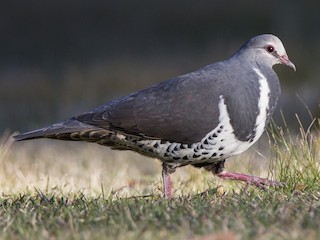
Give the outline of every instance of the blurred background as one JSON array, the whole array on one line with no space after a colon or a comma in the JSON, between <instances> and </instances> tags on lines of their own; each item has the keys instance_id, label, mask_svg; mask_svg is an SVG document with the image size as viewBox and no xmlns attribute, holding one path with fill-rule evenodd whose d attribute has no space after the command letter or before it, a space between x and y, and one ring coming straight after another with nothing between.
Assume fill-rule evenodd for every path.
<instances>
[{"instance_id":1,"label":"blurred background","mask_svg":"<svg viewBox=\"0 0 320 240\"><path fill-rule=\"evenodd\" d=\"M291 59L297 67L297 72L282 66L275 66L282 85L282 96L275 115L277 123L281 124L280 110L282 110L287 121L293 129L297 128L296 112L307 127L311 122L307 107L315 118L320 116L320 27L320 1L255 1L214 1L210 0L196 1L152 1L148 0L132 1L86 1L80 0L32 1L17 0L1 2L0 18L0 134L6 130L13 131L23 131L45 126L81 113L115 98L152 85L169 78L189 72L208 64L228 58L232 54L247 40L253 36L264 33L272 33L281 38Z\"/></svg>"}]
</instances>

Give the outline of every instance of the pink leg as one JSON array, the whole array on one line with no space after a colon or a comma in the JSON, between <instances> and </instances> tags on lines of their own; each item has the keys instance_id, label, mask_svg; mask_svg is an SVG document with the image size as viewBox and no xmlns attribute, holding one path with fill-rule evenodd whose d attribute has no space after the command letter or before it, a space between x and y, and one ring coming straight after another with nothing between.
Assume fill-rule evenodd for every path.
<instances>
[{"instance_id":1,"label":"pink leg","mask_svg":"<svg viewBox=\"0 0 320 240\"><path fill-rule=\"evenodd\" d=\"M250 185L252 184L261 189L265 189L267 185L268 186L283 186L283 183L276 181L272 181L265 178L262 178L251 175L238 173L226 172L224 171L218 174L217 175L217 176L223 179L232 180L237 180L246 182L249 186Z\"/></svg>"},{"instance_id":2,"label":"pink leg","mask_svg":"<svg viewBox=\"0 0 320 240\"><path fill-rule=\"evenodd\" d=\"M167 166L163 164L162 173L163 186L164 194L165 198L170 198L172 197L171 190L170 173L168 170Z\"/></svg>"},{"instance_id":3,"label":"pink leg","mask_svg":"<svg viewBox=\"0 0 320 240\"><path fill-rule=\"evenodd\" d=\"M163 169L162 171L163 185L164 194L165 198L170 198L172 197L171 190L170 174L169 174Z\"/></svg>"}]
</instances>

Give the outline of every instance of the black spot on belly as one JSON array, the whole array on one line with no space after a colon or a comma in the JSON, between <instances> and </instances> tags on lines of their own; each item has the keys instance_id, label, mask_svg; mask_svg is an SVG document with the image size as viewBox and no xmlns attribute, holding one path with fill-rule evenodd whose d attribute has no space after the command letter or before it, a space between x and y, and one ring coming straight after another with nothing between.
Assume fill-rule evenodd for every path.
<instances>
[{"instance_id":1,"label":"black spot on belly","mask_svg":"<svg viewBox=\"0 0 320 240\"><path fill-rule=\"evenodd\" d=\"M200 146L200 149L205 149L205 147L202 143Z\"/></svg>"},{"instance_id":2,"label":"black spot on belly","mask_svg":"<svg viewBox=\"0 0 320 240\"><path fill-rule=\"evenodd\" d=\"M197 154L195 154L194 153L193 158L197 158L201 156Z\"/></svg>"},{"instance_id":3,"label":"black spot on belly","mask_svg":"<svg viewBox=\"0 0 320 240\"><path fill-rule=\"evenodd\" d=\"M217 134L215 133L211 136L214 138L218 137L217 136Z\"/></svg>"},{"instance_id":4,"label":"black spot on belly","mask_svg":"<svg viewBox=\"0 0 320 240\"><path fill-rule=\"evenodd\" d=\"M220 151L224 149L224 147L220 147L219 149Z\"/></svg>"},{"instance_id":5,"label":"black spot on belly","mask_svg":"<svg viewBox=\"0 0 320 240\"><path fill-rule=\"evenodd\" d=\"M203 155L208 155L210 153L208 152L202 152Z\"/></svg>"},{"instance_id":6,"label":"black spot on belly","mask_svg":"<svg viewBox=\"0 0 320 240\"><path fill-rule=\"evenodd\" d=\"M217 153L215 151L212 155L212 157L216 157L217 155Z\"/></svg>"},{"instance_id":7,"label":"black spot on belly","mask_svg":"<svg viewBox=\"0 0 320 240\"><path fill-rule=\"evenodd\" d=\"M204 142L204 144L208 144L208 140L206 139Z\"/></svg>"},{"instance_id":8,"label":"black spot on belly","mask_svg":"<svg viewBox=\"0 0 320 240\"><path fill-rule=\"evenodd\" d=\"M218 129L217 132L220 133L223 131L220 129Z\"/></svg>"},{"instance_id":9,"label":"black spot on belly","mask_svg":"<svg viewBox=\"0 0 320 240\"><path fill-rule=\"evenodd\" d=\"M173 152L171 151L170 150L171 145L169 145L166 150L166 152Z\"/></svg>"},{"instance_id":10,"label":"black spot on belly","mask_svg":"<svg viewBox=\"0 0 320 240\"><path fill-rule=\"evenodd\" d=\"M178 147L177 144L174 148L174 151L178 151Z\"/></svg>"},{"instance_id":11,"label":"black spot on belly","mask_svg":"<svg viewBox=\"0 0 320 240\"><path fill-rule=\"evenodd\" d=\"M181 158L179 157L173 157L174 160L179 160Z\"/></svg>"},{"instance_id":12,"label":"black spot on belly","mask_svg":"<svg viewBox=\"0 0 320 240\"><path fill-rule=\"evenodd\" d=\"M186 149L186 145L185 144L181 144L180 149Z\"/></svg>"},{"instance_id":13,"label":"black spot on belly","mask_svg":"<svg viewBox=\"0 0 320 240\"><path fill-rule=\"evenodd\" d=\"M221 124L220 129L223 129L223 125L222 126Z\"/></svg>"},{"instance_id":14,"label":"black spot on belly","mask_svg":"<svg viewBox=\"0 0 320 240\"><path fill-rule=\"evenodd\" d=\"M188 156L183 156L183 158L181 159L188 160Z\"/></svg>"},{"instance_id":15,"label":"black spot on belly","mask_svg":"<svg viewBox=\"0 0 320 240\"><path fill-rule=\"evenodd\" d=\"M158 142L153 145L154 148L158 148L159 147L159 143Z\"/></svg>"},{"instance_id":16,"label":"black spot on belly","mask_svg":"<svg viewBox=\"0 0 320 240\"><path fill-rule=\"evenodd\" d=\"M224 154L221 153L219 156L222 157Z\"/></svg>"}]
</instances>

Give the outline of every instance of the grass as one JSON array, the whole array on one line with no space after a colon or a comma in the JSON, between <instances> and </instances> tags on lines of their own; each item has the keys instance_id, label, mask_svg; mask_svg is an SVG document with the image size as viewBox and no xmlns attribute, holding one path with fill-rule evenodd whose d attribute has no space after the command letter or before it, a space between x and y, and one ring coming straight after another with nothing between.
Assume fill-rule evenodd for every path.
<instances>
[{"instance_id":1,"label":"grass","mask_svg":"<svg viewBox=\"0 0 320 240\"><path fill-rule=\"evenodd\" d=\"M273 125L270 131L271 144L271 148L274 154L275 159L273 168L280 181L287 183L285 189L290 192L293 189L314 191L319 189L320 175L319 176L320 164L320 140L319 129L315 126L319 126L320 120L314 119L306 131L303 127L297 115L297 119L300 124L300 133L293 139L288 127L280 128L273 124ZM315 127L315 132L310 130Z\"/></svg>"},{"instance_id":2,"label":"grass","mask_svg":"<svg viewBox=\"0 0 320 240\"><path fill-rule=\"evenodd\" d=\"M7 239L172 239L195 239L199 240L216 239L320 239L320 230L318 226L320 219L320 193L319 182L320 133L314 123L305 130L301 127L300 133L295 136L286 128L282 128L272 125L269 134L269 141L262 141L255 148L261 151L250 151L229 161L227 165L228 170L250 173L280 180L285 183L285 187L268 189L264 191L253 188L245 189L242 184L219 180L205 171L188 167L180 169L172 176L175 191L173 199L162 199L160 171L160 163L129 152L119 152L91 144L60 142L42 140L19 143L14 143L4 135L0 145L0 186L2 194L0 198L0 238ZM271 149L271 153L263 149Z\"/></svg>"},{"instance_id":3,"label":"grass","mask_svg":"<svg viewBox=\"0 0 320 240\"><path fill-rule=\"evenodd\" d=\"M43 195L42 193L35 195L6 196L1 199L2 231L2 238L50 238L115 239L192 239L205 235L211 235L229 236L221 239L273 239L277 238L294 239L301 239L305 237L316 239L320 233L318 225L320 219L319 200L320 195L308 193L289 196L276 191L241 193L230 193L226 195L218 196L214 190L201 195L183 196L170 200L165 200L158 197L143 198L139 197L115 199L99 197L87 198L82 194L78 194L70 196Z\"/></svg>"}]
</instances>

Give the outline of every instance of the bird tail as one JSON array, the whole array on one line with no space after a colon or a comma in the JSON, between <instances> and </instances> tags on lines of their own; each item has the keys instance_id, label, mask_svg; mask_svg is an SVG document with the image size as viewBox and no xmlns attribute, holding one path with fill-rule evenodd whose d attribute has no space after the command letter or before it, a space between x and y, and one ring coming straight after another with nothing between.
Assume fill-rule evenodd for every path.
<instances>
[{"instance_id":1,"label":"bird tail","mask_svg":"<svg viewBox=\"0 0 320 240\"><path fill-rule=\"evenodd\" d=\"M77 120L70 119L70 120L63 122L56 123L50 126L32 131L20 134L13 136L16 141L20 141L32 139L43 138L47 138L63 140L83 141L96 142L111 135L110 131L77 121Z\"/></svg>"}]
</instances>

